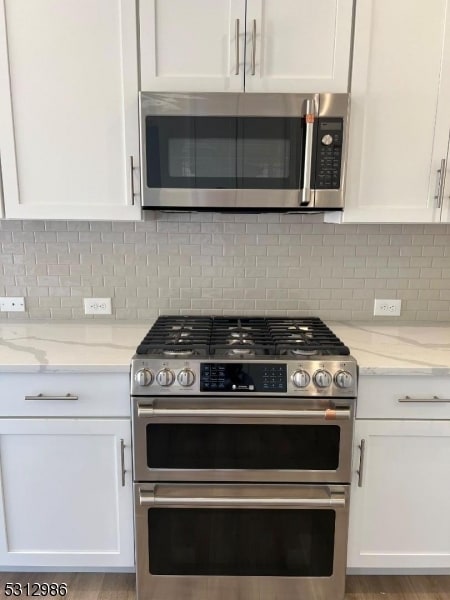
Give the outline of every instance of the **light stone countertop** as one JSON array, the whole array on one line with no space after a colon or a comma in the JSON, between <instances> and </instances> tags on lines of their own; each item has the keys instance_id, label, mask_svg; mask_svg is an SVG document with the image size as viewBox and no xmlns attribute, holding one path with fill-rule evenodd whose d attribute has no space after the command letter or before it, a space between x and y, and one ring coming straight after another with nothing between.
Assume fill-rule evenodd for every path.
<instances>
[{"instance_id":1,"label":"light stone countertop","mask_svg":"<svg viewBox=\"0 0 450 600\"><path fill-rule=\"evenodd\" d=\"M90 321L86 323L69 322L11 323L0 324L0 372L128 372L131 357L152 323L95 323ZM450 323L392 324L385 322L341 322L325 321L335 334L350 348L352 354L357 360L362 374L403 375L407 374L450 375Z\"/></svg>"},{"instance_id":2,"label":"light stone countertop","mask_svg":"<svg viewBox=\"0 0 450 600\"><path fill-rule=\"evenodd\" d=\"M72 322L8 323L0 324L0 372L124 372L129 372L130 361L138 345L150 327L152 323L126 324L112 322L104 323L95 323L91 321L87 323Z\"/></svg>"}]
</instances>

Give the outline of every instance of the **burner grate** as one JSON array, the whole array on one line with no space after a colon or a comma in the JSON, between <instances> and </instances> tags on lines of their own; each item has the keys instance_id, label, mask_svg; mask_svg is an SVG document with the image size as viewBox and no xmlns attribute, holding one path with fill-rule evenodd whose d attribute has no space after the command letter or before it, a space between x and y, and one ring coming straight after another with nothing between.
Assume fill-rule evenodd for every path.
<instances>
[{"instance_id":1,"label":"burner grate","mask_svg":"<svg viewBox=\"0 0 450 600\"><path fill-rule=\"evenodd\" d=\"M137 354L148 354L171 357L198 357L217 356L241 358L268 356L283 356L289 358L296 358L325 355L349 355L350 351L341 341L319 318L313 317L286 318L256 317L252 318L177 316L163 316L158 318L137 349Z\"/></svg>"}]
</instances>

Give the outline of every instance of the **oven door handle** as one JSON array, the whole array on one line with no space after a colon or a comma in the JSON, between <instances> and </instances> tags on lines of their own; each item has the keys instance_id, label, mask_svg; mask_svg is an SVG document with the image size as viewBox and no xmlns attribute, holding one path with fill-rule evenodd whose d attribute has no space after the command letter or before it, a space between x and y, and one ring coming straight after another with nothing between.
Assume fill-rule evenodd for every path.
<instances>
[{"instance_id":1,"label":"oven door handle","mask_svg":"<svg viewBox=\"0 0 450 600\"><path fill-rule=\"evenodd\" d=\"M351 416L351 409L345 409L306 410L286 409L247 409L205 408L156 408L149 404L144 404L138 403L137 408L138 417L218 417L241 418L283 418L288 417L304 419L345 420L350 420Z\"/></svg>"},{"instance_id":2,"label":"oven door handle","mask_svg":"<svg viewBox=\"0 0 450 600\"><path fill-rule=\"evenodd\" d=\"M160 496L151 491L147 491L139 490L139 504L142 506L168 506L191 507L211 507L215 508L219 507L238 508L281 508L345 508L346 504L346 500L345 495L341 494L337 495L332 495L328 498L314 498L252 497L188 497Z\"/></svg>"}]
</instances>

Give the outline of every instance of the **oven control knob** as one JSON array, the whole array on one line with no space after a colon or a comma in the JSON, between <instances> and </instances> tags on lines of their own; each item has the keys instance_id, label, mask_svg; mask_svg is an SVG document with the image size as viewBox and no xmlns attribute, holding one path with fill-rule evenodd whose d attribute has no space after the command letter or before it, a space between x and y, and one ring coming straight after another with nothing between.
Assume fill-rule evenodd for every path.
<instances>
[{"instance_id":1,"label":"oven control knob","mask_svg":"<svg viewBox=\"0 0 450 600\"><path fill-rule=\"evenodd\" d=\"M306 371L302 370L298 370L293 373L292 377L292 381L295 387L299 388L303 388L307 387L310 382L310 376Z\"/></svg>"},{"instance_id":2,"label":"oven control knob","mask_svg":"<svg viewBox=\"0 0 450 600\"><path fill-rule=\"evenodd\" d=\"M331 375L328 371L324 370L319 370L315 372L314 377L314 381L316 386L320 388L325 388L330 386L332 382L332 377Z\"/></svg>"},{"instance_id":3,"label":"oven control knob","mask_svg":"<svg viewBox=\"0 0 450 600\"><path fill-rule=\"evenodd\" d=\"M333 140L332 136L330 134L326 134L322 137L321 142L322 144L326 146L330 146L332 144Z\"/></svg>"},{"instance_id":4,"label":"oven control knob","mask_svg":"<svg viewBox=\"0 0 450 600\"><path fill-rule=\"evenodd\" d=\"M177 379L179 384L184 387L188 387L192 386L195 381L195 374L191 369L185 368L178 373Z\"/></svg>"},{"instance_id":5,"label":"oven control knob","mask_svg":"<svg viewBox=\"0 0 450 600\"><path fill-rule=\"evenodd\" d=\"M172 385L175 379L175 377L174 372L167 368L164 368L159 371L156 376L156 381L157 381L159 385L166 387Z\"/></svg>"},{"instance_id":6,"label":"oven control knob","mask_svg":"<svg viewBox=\"0 0 450 600\"><path fill-rule=\"evenodd\" d=\"M340 388L345 389L352 387L353 383L353 376L347 371L345 371L341 370L336 373L335 377L335 381L336 385Z\"/></svg>"},{"instance_id":7,"label":"oven control knob","mask_svg":"<svg viewBox=\"0 0 450 600\"><path fill-rule=\"evenodd\" d=\"M136 383L140 386L147 386L151 384L153 380L153 372L146 368L145 368L138 370L135 374L135 379Z\"/></svg>"}]
</instances>

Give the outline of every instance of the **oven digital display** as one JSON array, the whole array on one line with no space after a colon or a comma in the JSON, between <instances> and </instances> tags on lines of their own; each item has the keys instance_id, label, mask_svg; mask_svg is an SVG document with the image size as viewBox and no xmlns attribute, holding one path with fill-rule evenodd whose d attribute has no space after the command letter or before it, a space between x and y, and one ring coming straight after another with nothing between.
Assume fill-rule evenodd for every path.
<instances>
[{"instance_id":1,"label":"oven digital display","mask_svg":"<svg viewBox=\"0 0 450 600\"><path fill-rule=\"evenodd\" d=\"M285 364L269 363L201 363L200 376L200 392L236 392L240 393L283 392L287 392L287 368Z\"/></svg>"}]
</instances>

